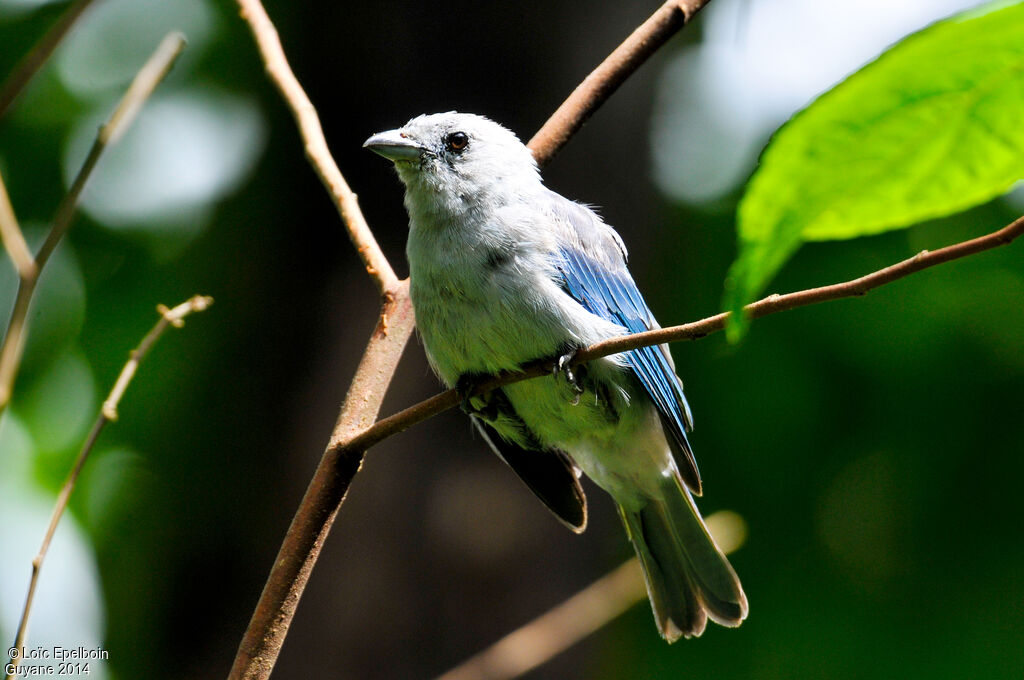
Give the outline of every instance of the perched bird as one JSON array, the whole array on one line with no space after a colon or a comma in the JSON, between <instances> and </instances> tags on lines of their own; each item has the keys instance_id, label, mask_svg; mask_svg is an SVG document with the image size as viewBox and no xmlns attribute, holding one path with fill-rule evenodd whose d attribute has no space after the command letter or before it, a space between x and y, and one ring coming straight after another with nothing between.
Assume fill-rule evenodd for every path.
<instances>
[{"instance_id":1,"label":"perched bird","mask_svg":"<svg viewBox=\"0 0 1024 680\"><path fill-rule=\"evenodd\" d=\"M401 128L373 135L363 145L393 162L406 191L404 201L410 220L407 246L412 300L417 323L430 364L444 382L464 395L463 406L488 444L565 524L578 533L586 526L586 503L577 467L613 497L641 563L657 626L667 641L702 634L708 618L725 626L738 626L748 613L747 600L732 566L710 537L691 495L701 495L701 480L686 433L692 428L691 415L667 346L645 347L568 369L575 352L602 339L659 327L626 268L626 250L618 234L592 210L545 188L532 153L511 131L481 116L451 112L416 117ZM470 396L475 384L492 375L542 358L557 358L556 376L516 382L480 396Z\"/></svg>"}]
</instances>

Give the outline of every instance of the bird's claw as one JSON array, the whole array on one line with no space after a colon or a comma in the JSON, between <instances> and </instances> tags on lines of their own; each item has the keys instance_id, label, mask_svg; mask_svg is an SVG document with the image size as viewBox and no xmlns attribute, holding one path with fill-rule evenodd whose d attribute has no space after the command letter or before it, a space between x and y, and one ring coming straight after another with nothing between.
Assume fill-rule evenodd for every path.
<instances>
[{"instance_id":1,"label":"bird's claw","mask_svg":"<svg viewBox=\"0 0 1024 680\"><path fill-rule=\"evenodd\" d=\"M579 404L580 398L584 391L583 387L580 384L576 373L572 370L571 363L578 352L577 348L559 356L556 360L552 375L556 376L560 373L564 375L567 381L574 391L574 397L571 403L575 406Z\"/></svg>"},{"instance_id":2,"label":"bird's claw","mask_svg":"<svg viewBox=\"0 0 1024 680\"><path fill-rule=\"evenodd\" d=\"M471 416L483 414L485 409L481 409L474 406L471 401L475 391L489 376L471 373L467 373L459 377L454 388L461 399L460 407L463 412Z\"/></svg>"}]
</instances>

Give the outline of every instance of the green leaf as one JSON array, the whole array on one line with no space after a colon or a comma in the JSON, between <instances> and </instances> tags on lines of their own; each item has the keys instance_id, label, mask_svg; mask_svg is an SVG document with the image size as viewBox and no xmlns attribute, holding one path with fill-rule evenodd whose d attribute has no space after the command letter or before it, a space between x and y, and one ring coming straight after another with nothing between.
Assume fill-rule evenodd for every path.
<instances>
[{"instance_id":1,"label":"green leaf","mask_svg":"<svg viewBox=\"0 0 1024 680\"><path fill-rule=\"evenodd\" d=\"M944 20L906 38L818 99L779 129L766 149L737 211L740 254L730 270L725 297L725 309L736 312L757 296L804 240L846 239L902 228L922 221L962 211L1002 194L1024 176L1024 2L999 2ZM728 333L733 342L743 335L747 321L734 312Z\"/></svg>"}]
</instances>

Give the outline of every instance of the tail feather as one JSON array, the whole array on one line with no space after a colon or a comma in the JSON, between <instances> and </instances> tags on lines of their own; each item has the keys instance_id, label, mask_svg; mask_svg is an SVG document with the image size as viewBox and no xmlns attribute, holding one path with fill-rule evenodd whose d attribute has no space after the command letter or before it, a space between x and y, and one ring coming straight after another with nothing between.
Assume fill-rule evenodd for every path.
<instances>
[{"instance_id":1,"label":"tail feather","mask_svg":"<svg viewBox=\"0 0 1024 680\"><path fill-rule=\"evenodd\" d=\"M736 573L709 534L690 495L673 476L666 479L661 498L648 499L643 507L633 510L620 506L619 510L640 560L655 618L663 637L670 642L682 637L699 636L704 630L708 618L724 626L736 627L747 617L748 607L746 598Z\"/></svg>"}]
</instances>

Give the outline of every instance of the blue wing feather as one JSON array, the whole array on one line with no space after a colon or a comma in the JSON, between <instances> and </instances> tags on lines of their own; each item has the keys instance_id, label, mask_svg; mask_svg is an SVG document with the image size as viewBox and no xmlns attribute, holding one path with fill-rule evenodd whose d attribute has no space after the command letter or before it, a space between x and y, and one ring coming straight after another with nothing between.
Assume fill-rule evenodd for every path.
<instances>
[{"instance_id":1,"label":"blue wing feather","mask_svg":"<svg viewBox=\"0 0 1024 680\"><path fill-rule=\"evenodd\" d=\"M625 266L613 271L574 246L563 246L557 266L563 277L563 285L569 294L591 313L625 327L633 334L657 327L653 316ZM651 345L624 353L627 365L635 374L657 407L668 434L675 444L673 450L685 481L696 493L700 493L700 477L686 433L692 426L689 407L683 394L682 386L662 348Z\"/></svg>"}]
</instances>

